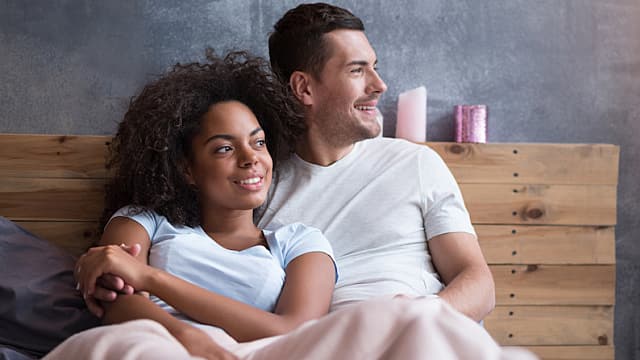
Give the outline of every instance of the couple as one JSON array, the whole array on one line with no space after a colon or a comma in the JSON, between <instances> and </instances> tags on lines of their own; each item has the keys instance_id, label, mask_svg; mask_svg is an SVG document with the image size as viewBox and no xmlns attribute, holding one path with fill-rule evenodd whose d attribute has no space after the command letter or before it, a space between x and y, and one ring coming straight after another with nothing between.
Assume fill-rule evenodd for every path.
<instances>
[{"instance_id":1,"label":"couple","mask_svg":"<svg viewBox=\"0 0 640 360\"><path fill-rule=\"evenodd\" d=\"M95 328L73 336L51 352L46 358L163 358L250 359L495 358L530 357L517 349L501 349L477 323L494 307L494 287L456 183L441 159L431 149L399 140L376 138L381 130L376 118L376 102L387 87L376 71L376 56L364 33L363 22L345 9L325 4L307 4L290 10L278 21L269 40L270 63L280 82L270 74L267 63L243 53L232 53L221 59L209 53L206 63L176 65L170 73L147 85L131 104L114 139L111 163L116 172L107 192L101 247L92 248L78 260L75 276L91 310L113 325Z\"/></svg>"}]
</instances>

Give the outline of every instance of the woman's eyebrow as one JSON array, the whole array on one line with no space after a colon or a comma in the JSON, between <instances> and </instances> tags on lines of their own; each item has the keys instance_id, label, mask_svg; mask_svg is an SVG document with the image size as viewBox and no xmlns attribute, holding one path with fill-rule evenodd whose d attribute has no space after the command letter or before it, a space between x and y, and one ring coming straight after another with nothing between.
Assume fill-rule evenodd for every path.
<instances>
[{"instance_id":1,"label":"woman's eyebrow","mask_svg":"<svg viewBox=\"0 0 640 360\"><path fill-rule=\"evenodd\" d=\"M205 144L211 141L218 139L231 140L235 139L235 136L228 134L216 134L206 139ZM265 131L260 127L258 127L250 132L249 136L253 136L260 132L261 132Z\"/></svg>"}]
</instances>

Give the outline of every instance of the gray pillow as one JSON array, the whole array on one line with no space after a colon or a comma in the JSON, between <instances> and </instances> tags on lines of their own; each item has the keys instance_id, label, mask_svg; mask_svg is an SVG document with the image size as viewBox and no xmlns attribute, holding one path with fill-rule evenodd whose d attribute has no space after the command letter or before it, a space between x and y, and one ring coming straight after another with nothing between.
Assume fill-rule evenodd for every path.
<instances>
[{"instance_id":1,"label":"gray pillow","mask_svg":"<svg viewBox=\"0 0 640 360\"><path fill-rule=\"evenodd\" d=\"M75 258L58 247L30 233L9 220L0 216L0 345L7 345L12 348L36 356L42 356L68 337L80 331L99 325L99 320L88 311L81 296L75 289L73 274Z\"/></svg>"}]
</instances>

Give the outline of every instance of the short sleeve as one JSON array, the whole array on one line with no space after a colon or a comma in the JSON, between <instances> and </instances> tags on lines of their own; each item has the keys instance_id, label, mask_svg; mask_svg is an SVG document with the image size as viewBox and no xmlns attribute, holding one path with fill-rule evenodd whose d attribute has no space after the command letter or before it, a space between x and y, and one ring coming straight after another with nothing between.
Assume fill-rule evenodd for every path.
<instances>
[{"instance_id":1,"label":"short sleeve","mask_svg":"<svg viewBox=\"0 0 640 360\"><path fill-rule=\"evenodd\" d=\"M300 223L293 224L281 227L273 232L281 247L283 256L283 264L285 269L292 260L304 254L312 252L321 252L327 254L331 259L334 265L336 272L336 282L338 277L338 271L332 249L329 242L320 230Z\"/></svg>"},{"instance_id":2,"label":"short sleeve","mask_svg":"<svg viewBox=\"0 0 640 360\"><path fill-rule=\"evenodd\" d=\"M116 217L125 217L137 222L139 224L145 229L150 239L154 239L155 232L158 226L158 216L154 212L146 210L139 211L131 206L126 206L121 208L114 213L109 220L109 222Z\"/></svg>"},{"instance_id":3,"label":"short sleeve","mask_svg":"<svg viewBox=\"0 0 640 360\"><path fill-rule=\"evenodd\" d=\"M425 147L419 158L419 171L421 196L423 200L423 212L425 228L427 239L446 233L455 232L464 232L476 235L458 185L452 174L440 156L433 150Z\"/></svg>"}]
</instances>

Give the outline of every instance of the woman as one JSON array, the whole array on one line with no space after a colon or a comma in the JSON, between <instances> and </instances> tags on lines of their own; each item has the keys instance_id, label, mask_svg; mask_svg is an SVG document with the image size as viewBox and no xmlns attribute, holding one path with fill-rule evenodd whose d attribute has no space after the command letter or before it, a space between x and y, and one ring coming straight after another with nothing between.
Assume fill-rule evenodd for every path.
<instances>
[{"instance_id":1,"label":"woman","mask_svg":"<svg viewBox=\"0 0 640 360\"><path fill-rule=\"evenodd\" d=\"M231 356L206 332L221 328L235 340L244 342L286 333L304 322L324 315L328 311L336 274L330 246L320 231L300 224L293 224L270 230L258 229L253 222L253 210L264 202L272 179L273 160L289 154L300 122L262 60L243 53L233 53L222 59L208 53L206 63L178 64L165 76L147 85L131 104L113 142L111 165L115 167L114 177L108 187L103 221L106 225L98 247L91 250L78 261L76 276L84 296L92 296L98 278L105 274L115 274L136 290L150 292L151 298L143 294L121 295L114 303L105 304L104 323L113 324L138 319L150 319L160 324L193 356L212 358ZM50 357L63 356L54 350ZM132 249L133 257L124 249Z\"/></svg>"}]
</instances>

